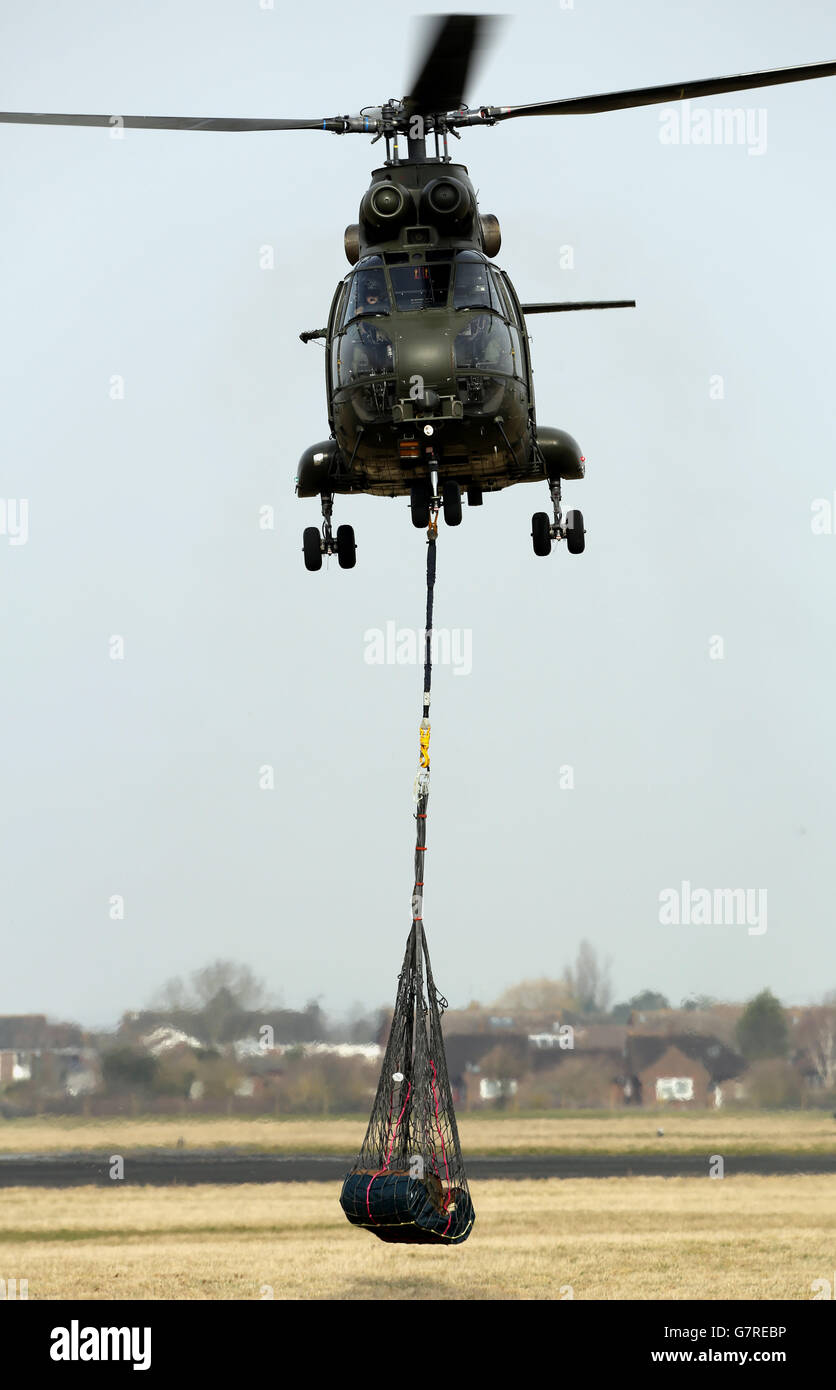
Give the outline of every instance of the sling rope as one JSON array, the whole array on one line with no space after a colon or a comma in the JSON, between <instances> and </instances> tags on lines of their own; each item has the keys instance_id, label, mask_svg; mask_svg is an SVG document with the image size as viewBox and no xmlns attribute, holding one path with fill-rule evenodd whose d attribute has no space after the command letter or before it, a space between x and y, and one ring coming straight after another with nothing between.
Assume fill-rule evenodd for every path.
<instances>
[{"instance_id":1,"label":"sling rope","mask_svg":"<svg viewBox=\"0 0 836 1390\"><path fill-rule=\"evenodd\" d=\"M415 877L412 901L413 923L422 922L424 875L424 857L426 853L426 823L429 792L430 760L429 748L431 727L429 717L432 674L432 638L434 591L436 572L436 551L437 523L433 515L428 531L426 583L427 589L425 632L423 699L423 710L419 733L419 767L415 782L414 795L417 803L416 820Z\"/></svg>"}]
</instances>

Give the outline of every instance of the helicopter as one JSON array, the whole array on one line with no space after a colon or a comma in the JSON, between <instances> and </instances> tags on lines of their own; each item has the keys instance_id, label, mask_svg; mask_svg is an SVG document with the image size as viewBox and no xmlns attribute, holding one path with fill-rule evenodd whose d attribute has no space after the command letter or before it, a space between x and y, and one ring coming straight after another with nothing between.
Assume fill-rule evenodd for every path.
<instances>
[{"instance_id":1,"label":"helicopter","mask_svg":"<svg viewBox=\"0 0 836 1390\"><path fill-rule=\"evenodd\" d=\"M308 571L320 570L325 556L336 555L341 569L356 566L356 539L351 525L331 526L335 496L356 493L409 498L413 525L435 531L439 512L450 527L461 524L463 495L469 507L482 505L483 495L525 481L547 485L552 513L534 513L530 533L535 554L543 557L561 540L573 555L585 550L584 518L579 510L562 511L562 483L584 478L586 461L577 442L565 429L541 425L536 416L527 320L544 313L636 307L634 300L521 302L508 274L494 263L502 243L498 217L480 212L467 167L452 160L448 141L463 129L522 117L590 114L690 99L836 75L835 61L515 106L469 106L463 101L474 57L489 35L493 16L452 14L438 18L424 48L408 95L350 115L303 120L285 119L163 117L0 112L0 122L228 132L318 130L384 139L386 156L360 201L358 221L345 228L344 249L350 269L333 296L326 326L299 334L303 342L324 341L329 437L304 451L295 478L299 498L321 498L322 524L303 529L303 558Z\"/></svg>"}]
</instances>

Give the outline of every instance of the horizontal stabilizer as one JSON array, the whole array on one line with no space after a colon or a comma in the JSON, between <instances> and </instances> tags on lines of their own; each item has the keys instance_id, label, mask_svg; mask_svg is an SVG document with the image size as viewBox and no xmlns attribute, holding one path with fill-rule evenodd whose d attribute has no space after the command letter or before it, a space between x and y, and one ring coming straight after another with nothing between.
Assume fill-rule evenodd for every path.
<instances>
[{"instance_id":1,"label":"horizontal stabilizer","mask_svg":"<svg viewBox=\"0 0 836 1390\"><path fill-rule=\"evenodd\" d=\"M636 307L636 300L619 300L617 301L573 301L529 303L520 305L525 315L570 311Z\"/></svg>"}]
</instances>

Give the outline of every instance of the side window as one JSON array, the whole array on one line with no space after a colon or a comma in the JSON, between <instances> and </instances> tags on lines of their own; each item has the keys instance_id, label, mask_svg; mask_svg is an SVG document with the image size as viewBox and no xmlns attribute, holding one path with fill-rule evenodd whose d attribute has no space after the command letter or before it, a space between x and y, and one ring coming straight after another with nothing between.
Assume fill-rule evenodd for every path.
<instances>
[{"instance_id":1,"label":"side window","mask_svg":"<svg viewBox=\"0 0 836 1390\"><path fill-rule=\"evenodd\" d=\"M514 364L509 327L495 314L474 314L461 332L456 337L454 347L456 369L472 369L510 375L514 373Z\"/></svg>"},{"instance_id":2,"label":"side window","mask_svg":"<svg viewBox=\"0 0 836 1390\"><path fill-rule=\"evenodd\" d=\"M347 290L347 281L343 281L338 285L333 298L328 320L328 328L329 332L335 331L336 325L341 322L345 297Z\"/></svg>"},{"instance_id":3,"label":"side window","mask_svg":"<svg viewBox=\"0 0 836 1390\"><path fill-rule=\"evenodd\" d=\"M491 267L490 273L494 294L498 302L502 306L500 312L512 323L516 323L516 316L506 287L499 272Z\"/></svg>"},{"instance_id":4,"label":"side window","mask_svg":"<svg viewBox=\"0 0 836 1390\"><path fill-rule=\"evenodd\" d=\"M497 282L507 306L507 315L511 322L519 328L525 328L520 315L516 309L513 296L508 287L502 274L497 271L493 271Z\"/></svg>"},{"instance_id":5,"label":"side window","mask_svg":"<svg viewBox=\"0 0 836 1390\"><path fill-rule=\"evenodd\" d=\"M510 326L509 331L511 340L513 361L513 374L520 379L525 379L525 360L523 355L519 333L515 326Z\"/></svg>"}]
</instances>

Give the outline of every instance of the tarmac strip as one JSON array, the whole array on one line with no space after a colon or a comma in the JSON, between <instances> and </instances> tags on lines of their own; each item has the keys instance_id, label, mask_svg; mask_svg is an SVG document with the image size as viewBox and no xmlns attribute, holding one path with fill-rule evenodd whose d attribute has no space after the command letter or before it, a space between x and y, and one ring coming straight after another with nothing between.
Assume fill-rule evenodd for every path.
<instances>
[{"instance_id":1,"label":"tarmac strip","mask_svg":"<svg viewBox=\"0 0 836 1390\"><path fill-rule=\"evenodd\" d=\"M85 1185L107 1186L118 1179L132 1185L152 1186L294 1182L340 1182L351 1166L353 1156L290 1156L209 1151L157 1150L123 1154L124 1173L118 1178L117 1156L97 1153L0 1154L0 1188L25 1186L66 1188ZM661 1154L532 1155L480 1156L465 1155L466 1171L471 1180L571 1179L625 1177L707 1177L718 1155ZM829 1154L740 1154L723 1156L725 1176L745 1175L836 1174L836 1152Z\"/></svg>"}]
</instances>

